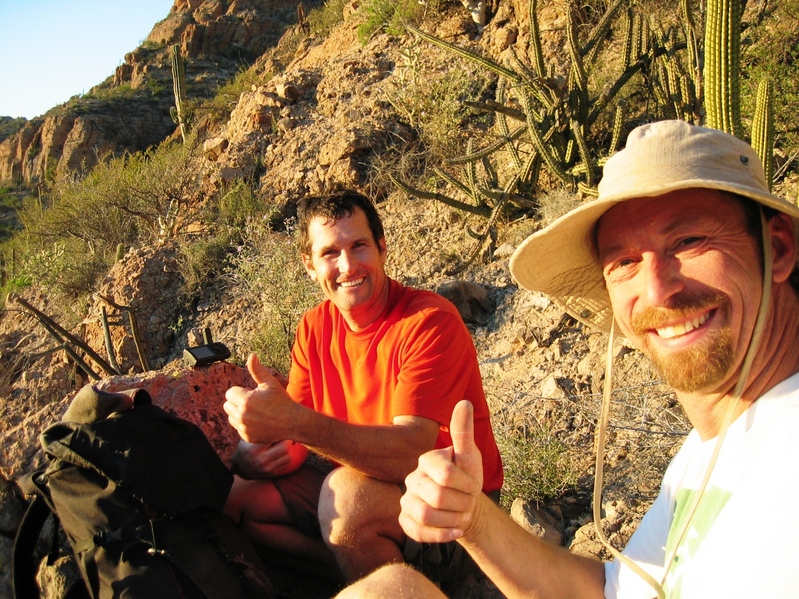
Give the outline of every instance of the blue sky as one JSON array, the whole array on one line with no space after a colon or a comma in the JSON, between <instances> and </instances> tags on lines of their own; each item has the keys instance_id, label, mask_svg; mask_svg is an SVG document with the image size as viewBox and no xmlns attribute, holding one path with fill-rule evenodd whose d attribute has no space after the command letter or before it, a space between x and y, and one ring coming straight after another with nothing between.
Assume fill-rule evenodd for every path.
<instances>
[{"instance_id":1,"label":"blue sky","mask_svg":"<svg viewBox=\"0 0 799 599\"><path fill-rule=\"evenodd\" d=\"M33 118L76 95L84 93L113 74L116 67L124 62L124 55L139 46L157 22L166 18L174 0L0 0L0 116Z\"/></svg>"}]
</instances>

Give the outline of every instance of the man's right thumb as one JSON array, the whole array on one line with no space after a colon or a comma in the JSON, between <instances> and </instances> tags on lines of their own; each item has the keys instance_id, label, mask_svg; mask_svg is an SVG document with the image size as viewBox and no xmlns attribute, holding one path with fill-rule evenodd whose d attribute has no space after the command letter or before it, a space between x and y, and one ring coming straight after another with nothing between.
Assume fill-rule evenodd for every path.
<instances>
[{"instance_id":1,"label":"man's right thumb","mask_svg":"<svg viewBox=\"0 0 799 599\"><path fill-rule=\"evenodd\" d=\"M256 353L251 353L248 358L247 363L247 368L255 383L259 385L265 383L273 382L274 378L269 369L262 365Z\"/></svg>"},{"instance_id":2,"label":"man's right thumb","mask_svg":"<svg viewBox=\"0 0 799 599\"><path fill-rule=\"evenodd\" d=\"M454 462L465 471L472 474L475 467L481 466L481 457L474 440L473 405L468 400L463 400L457 403L452 414L450 426L450 434L453 444Z\"/></svg>"}]
</instances>

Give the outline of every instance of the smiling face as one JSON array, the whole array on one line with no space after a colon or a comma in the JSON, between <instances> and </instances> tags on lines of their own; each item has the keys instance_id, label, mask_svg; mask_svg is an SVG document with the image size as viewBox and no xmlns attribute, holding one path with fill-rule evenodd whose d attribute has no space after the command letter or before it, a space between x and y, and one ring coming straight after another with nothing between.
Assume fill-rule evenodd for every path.
<instances>
[{"instance_id":1,"label":"smiling face","mask_svg":"<svg viewBox=\"0 0 799 599\"><path fill-rule=\"evenodd\" d=\"M670 193L663 196L626 201L609 210L601 219L597 228L597 249L615 317L620 329L654 364L675 390L688 393L720 391L732 386L750 340L761 296L762 269L758 242L748 233L743 208L724 193L706 189L690 189Z\"/></svg>"},{"instance_id":2,"label":"smiling face","mask_svg":"<svg viewBox=\"0 0 799 599\"><path fill-rule=\"evenodd\" d=\"M349 325L354 330L361 330L369 326L381 315L387 304L389 285L384 269L386 253L385 240L375 241L365 213L359 208L355 208L350 216L346 216L334 221L316 215L308 224L308 234L310 245L310 254L302 254L303 263L310 277L320 285L326 297L338 308Z\"/></svg>"}]
</instances>

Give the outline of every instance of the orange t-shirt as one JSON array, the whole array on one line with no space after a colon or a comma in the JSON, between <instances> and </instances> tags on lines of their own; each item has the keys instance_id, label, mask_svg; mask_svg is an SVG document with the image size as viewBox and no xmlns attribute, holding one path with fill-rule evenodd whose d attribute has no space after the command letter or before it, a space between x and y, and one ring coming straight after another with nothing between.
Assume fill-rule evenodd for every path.
<instances>
[{"instance_id":1,"label":"orange t-shirt","mask_svg":"<svg viewBox=\"0 0 799 599\"><path fill-rule=\"evenodd\" d=\"M503 480L502 463L493 434L475 350L471 337L455 307L447 300L435 293L409 288L391 280L387 310L382 317L363 331L352 332L336 307L328 299L305 314L297 330L287 391L296 401L321 413L355 424L390 425L396 415L422 416L440 424L436 449L452 445L448 429L454 405L462 399L467 399L474 405L475 425L475 441L482 454L484 473L484 491L490 492L501 488Z\"/></svg>"}]
</instances>

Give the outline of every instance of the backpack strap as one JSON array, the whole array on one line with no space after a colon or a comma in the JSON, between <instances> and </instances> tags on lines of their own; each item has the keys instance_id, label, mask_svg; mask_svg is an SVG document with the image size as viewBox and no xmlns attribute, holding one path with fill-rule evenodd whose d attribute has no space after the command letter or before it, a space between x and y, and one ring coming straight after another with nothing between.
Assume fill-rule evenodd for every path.
<instances>
[{"instance_id":1,"label":"backpack strap","mask_svg":"<svg viewBox=\"0 0 799 599\"><path fill-rule=\"evenodd\" d=\"M41 595L37 580L39 563L35 558L37 544L45 524L51 515L53 520L53 536L48 556L48 566L55 562L60 552L59 537L59 519L42 478L47 470L43 468L19 477L18 484L26 496L32 497L15 536L12 557L12 591L14 599L39 599ZM81 577L66 590L63 599L92 599Z\"/></svg>"},{"instance_id":2,"label":"backpack strap","mask_svg":"<svg viewBox=\"0 0 799 599\"><path fill-rule=\"evenodd\" d=\"M15 599L29 599L38 598L40 593L36 578L38 566L34 557L36 545L43 527L49 516L53 513L44 497L36 493L29 505L23 517L14 540L12 559L12 581L13 595Z\"/></svg>"}]
</instances>

